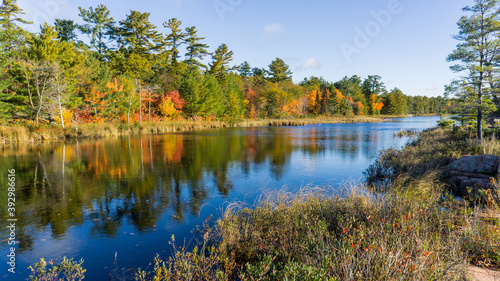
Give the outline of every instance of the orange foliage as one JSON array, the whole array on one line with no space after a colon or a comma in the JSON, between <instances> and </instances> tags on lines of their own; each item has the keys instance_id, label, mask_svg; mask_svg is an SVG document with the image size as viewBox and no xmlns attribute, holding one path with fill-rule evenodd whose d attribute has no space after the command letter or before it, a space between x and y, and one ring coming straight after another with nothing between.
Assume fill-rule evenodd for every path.
<instances>
[{"instance_id":1,"label":"orange foliage","mask_svg":"<svg viewBox=\"0 0 500 281\"><path fill-rule=\"evenodd\" d=\"M310 113L317 114L319 103L320 105L320 98L318 93L318 89L316 87L316 89L306 95L307 103L307 111Z\"/></svg>"},{"instance_id":2,"label":"orange foliage","mask_svg":"<svg viewBox=\"0 0 500 281\"><path fill-rule=\"evenodd\" d=\"M245 95L244 103L248 113L248 117L253 118L257 118L257 108L256 110L257 94L250 88L249 87Z\"/></svg>"},{"instance_id":3,"label":"orange foliage","mask_svg":"<svg viewBox=\"0 0 500 281\"><path fill-rule=\"evenodd\" d=\"M379 114L380 111L383 107L384 106L382 98L381 98L374 94L371 94L369 98L369 104L372 110L371 114Z\"/></svg>"},{"instance_id":4,"label":"orange foliage","mask_svg":"<svg viewBox=\"0 0 500 281\"><path fill-rule=\"evenodd\" d=\"M341 94L340 90L336 89L335 91L335 95L338 100L339 105L340 103L343 99L344 97L342 93Z\"/></svg>"},{"instance_id":5,"label":"orange foliage","mask_svg":"<svg viewBox=\"0 0 500 281\"><path fill-rule=\"evenodd\" d=\"M355 103L356 109L357 107L357 112L359 115L363 115L364 113L363 108L364 110L364 107L362 103L358 101L358 102Z\"/></svg>"},{"instance_id":6,"label":"orange foliage","mask_svg":"<svg viewBox=\"0 0 500 281\"><path fill-rule=\"evenodd\" d=\"M301 113L301 103L297 100L293 100L287 104L282 108L283 114L283 115L287 116L300 115Z\"/></svg>"}]
</instances>

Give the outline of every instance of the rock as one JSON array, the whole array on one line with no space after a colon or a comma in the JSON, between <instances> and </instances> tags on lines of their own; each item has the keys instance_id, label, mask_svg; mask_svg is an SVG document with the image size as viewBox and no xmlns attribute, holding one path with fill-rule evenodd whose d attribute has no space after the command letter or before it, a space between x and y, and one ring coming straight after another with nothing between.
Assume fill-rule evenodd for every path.
<instances>
[{"instance_id":1,"label":"rock","mask_svg":"<svg viewBox=\"0 0 500 281\"><path fill-rule=\"evenodd\" d=\"M465 196L469 195L469 191L471 191L472 195L477 195L479 190L492 190L496 197L498 193L498 184L495 184L492 179L497 178L500 174L500 156L484 155L480 155L478 156L465 156L453 162L447 166L448 180L452 188L453 193L459 196Z\"/></svg>"},{"instance_id":2,"label":"rock","mask_svg":"<svg viewBox=\"0 0 500 281\"><path fill-rule=\"evenodd\" d=\"M488 179L479 178L475 178L463 176L453 176L448 180L451 184L453 189L453 193L459 196L464 196L468 195L470 188L472 194L477 194L478 190L489 190L492 186L491 181Z\"/></svg>"},{"instance_id":3,"label":"rock","mask_svg":"<svg viewBox=\"0 0 500 281\"><path fill-rule=\"evenodd\" d=\"M500 174L499 167L500 160L500 156L486 155L480 155L476 156L466 156L459 159L451 163L448 167L449 170L454 171L476 174L483 174L487 175L496 176Z\"/></svg>"}]
</instances>

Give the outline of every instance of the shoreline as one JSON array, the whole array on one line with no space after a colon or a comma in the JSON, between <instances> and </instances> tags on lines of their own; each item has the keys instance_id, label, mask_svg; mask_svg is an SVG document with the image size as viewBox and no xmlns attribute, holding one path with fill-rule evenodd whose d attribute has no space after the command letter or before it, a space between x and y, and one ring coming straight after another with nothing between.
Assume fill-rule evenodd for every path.
<instances>
[{"instance_id":1,"label":"shoreline","mask_svg":"<svg viewBox=\"0 0 500 281\"><path fill-rule=\"evenodd\" d=\"M300 126L311 124L357 123L372 123L385 122L390 118L404 118L408 116L384 116L383 115L370 117L364 116L357 116L349 117L341 116L309 118L271 119L244 119L236 121L190 121L186 120L178 121L153 122L149 123L145 122L141 124L137 123L131 125L116 123L90 123L77 125L73 125L62 128L58 126L49 125L29 126L12 126L4 125L0 126L0 144L4 146L19 144L34 144L55 141L78 139L100 139L128 135L174 133L209 129L232 128L259 127Z\"/></svg>"}]
</instances>

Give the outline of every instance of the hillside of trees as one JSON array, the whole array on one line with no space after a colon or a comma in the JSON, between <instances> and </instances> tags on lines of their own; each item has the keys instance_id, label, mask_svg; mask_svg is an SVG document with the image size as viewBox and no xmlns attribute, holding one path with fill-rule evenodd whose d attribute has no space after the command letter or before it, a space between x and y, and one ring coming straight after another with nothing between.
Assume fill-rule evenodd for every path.
<instances>
[{"instance_id":1,"label":"hillside of trees","mask_svg":"<svg viewBox=\"0 0 500 281\"><path fill-rule=\"evenodd\" d=\"M311 117L320 115L439 114L450 113L453 109L455 101L440 97L406 96L398 88L387 90L380 76L373 75L363 79L357 76L345 77L335 82L329 82L319 77L310 77L297 84L292 83L292 73L288 65L280 58L276 58L266 68L252 67L247 61L237 66L233 62L233 52L225 43L213 49L206 44L195 26L189 26L174 18L166 20L161 29L151 23L147 12L131 11L124 19L115 20L105 5L80 9L79 15L85 24L76 24L73 20L58 19L52 24L44 23L38 33L29 33L25 27L31 23L22 19L24 13L17 5L15 0L4 0L0 12L0 123L52 123L64 126L81 122L119 122L130 124L138 122L186 119L200 120L254 118Z\"/></svg>"}]
</instances>

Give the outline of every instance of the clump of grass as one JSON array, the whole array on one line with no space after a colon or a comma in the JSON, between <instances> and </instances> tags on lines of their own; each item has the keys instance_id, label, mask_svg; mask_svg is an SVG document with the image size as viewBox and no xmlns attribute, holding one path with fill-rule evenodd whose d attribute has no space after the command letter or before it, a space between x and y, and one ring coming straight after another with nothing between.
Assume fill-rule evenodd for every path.
<instances>
[{"instance_id":1,"label":"clump of grass","mask_svg":"<svg viewBox=\"0 0 500 281\"><path fill-rule=\"evenodd\" d=\"M395 137L413 136L419 135L417 134L419 133L415 130L409 129L403 130L405 129L401 129L400 131L394 133Z\"/></svg>"}]
</instances>

